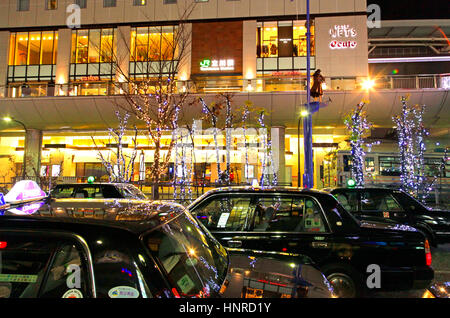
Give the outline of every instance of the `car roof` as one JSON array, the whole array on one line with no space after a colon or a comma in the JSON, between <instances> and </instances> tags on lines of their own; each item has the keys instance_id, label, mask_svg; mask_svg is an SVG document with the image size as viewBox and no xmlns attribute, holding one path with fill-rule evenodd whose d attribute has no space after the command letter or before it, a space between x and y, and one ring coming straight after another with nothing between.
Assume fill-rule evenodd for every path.
<instances>
[{"instance_id":1,"label":"car roof","mask_svg":"<svg viewBox=\"0 0 450 318\"><path fill-rule=\"evenodd\" d=\"M402 190L397 188L393 188L374 186L367 186L363 187L357 187L353 188L343 187L339 187L329 188L324 191L331 192L337 190L371 190L390 191L402 191Z\"/></svg>"},{"instance_id":2,"label":"car roof","mask_svg":"<svg viewBox=\"0 0 450 318\"><path fill-rule=\"evenodd\" d=\"M158 227L172 220L178 216L186 212L185 208L178 204L170 202L121 199L51 199L50 202L43 200L28 203L29 206L33 205L39 205L34 213L28 215L18 214L14 211L17 206L8 209L0 219L0 223L9 222L17 222L29 221L35 224L37 220L44 228L45 225L64 224L65 228L70 227L74 228L81 226L92 225L111 228L120 228L138 234L145 232Z\"/></svg>"},{"instance_id":3,"label":"car roof","mask_svg":"<svg viewBox=\"0 0 450 318\"><path fill-rule=\"evenodd\" d=\"M208 191L208 193L234 192L247 192L262 193L260 192L267 193L279 192L288 193L293 193L291 192L300 193L327 193L323 191L316 189L311 189L294 187L280 186L261 187L259 186L231 186L229 187L222 187L214 189Z\"/></svg>"}]
</instances>

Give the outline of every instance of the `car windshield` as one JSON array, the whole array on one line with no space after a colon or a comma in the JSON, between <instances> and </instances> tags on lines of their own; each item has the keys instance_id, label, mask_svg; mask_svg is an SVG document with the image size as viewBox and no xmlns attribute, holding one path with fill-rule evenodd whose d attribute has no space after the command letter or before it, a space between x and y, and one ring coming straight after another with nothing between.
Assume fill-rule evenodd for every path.
<instances>
[{"instance_id":1,"label":"car windshield","mask_svg":"<svg viewBox=\"0 0 450 318\"><path fill-rule=\"evenodd\" d=\"M208 297L218 293L225 278L226 273L228 269L228 255L226 249L203 228L197 222L189 213L183 213L169 222L147 234L144 238L144 242L153 255L163 267L173 288L174 295L182 297Z\"/></svg>"},{"instance_id":2,"label":"car windshield","mask_svg":"<svg viewBox=\"0 0 450 318\"><path fill-rule=\"evenodd\" d=\"M117 187L119 191L123 196L124 198L131 199L146 200L147 198L139 189L132 185L118 185Z\"/></svg>"}]
</instances>

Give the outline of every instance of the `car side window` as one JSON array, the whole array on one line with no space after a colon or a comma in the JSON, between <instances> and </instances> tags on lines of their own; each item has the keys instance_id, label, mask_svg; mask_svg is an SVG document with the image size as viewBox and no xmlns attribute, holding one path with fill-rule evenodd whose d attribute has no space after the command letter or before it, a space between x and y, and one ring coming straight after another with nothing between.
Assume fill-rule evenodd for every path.
<instances>
[{"instance_id":1,"label":"car side window","mask_svg":"<svg viewBox=\"0 0 450 318\"><path fill-rule=\"evenodd\" d=\"M338 193L334 195L336 198L346 210L350 212L354 212L358 211L358 201L357 192L346 192Z\"/></svg>"},{"instance_id":2,"label":"car side window","mask_svg":"<svg viewBox=\"0 0 450 318\"><path fill-rule=\"evenodd\" d=\"M402 211L402 208L390 193L376 192L365 191L361 193L361 210L366 212L393 211Z\"/></svg>"},{"instance_id":3,"label":"car side window","mask_svg":"<svg viewBox=\"0 0 450 318\"><path fill-rule=\"evenodd\" d=\"M326 229L321 209L313 199L306 197L273 197L269 198L263 198L259 199L256 205L255 210L254 224L253 231L264 231L301 232L325 232Z\"/></svg>"},{"instance_id":4,"label":"car side window","mask_svg":"<svg viewBox=\"0 0 450 318\"><path fill-rule=\"evenodd\" d=\"M292 215L291 210L292 198L288 197L263 197L259 198L256 204L254 214L254 220L253 231L286 231L288 227L290 227L292 220L291 221Z\"/></svg>"},{"instance_id":5,"label":"car side window","mask_svg":"<svg viewBox=\"0 0 450 318\"><path fill-rule=\"evenodd\" d=\"M251 198L247 197L232 197L218 196L197 209L196 208L193 212L196 216L209 230L225 231L239 231L244 230L250 221L250 206Z\"/></svg>"},{"instance_id":6,"label":"car side window","mask_svg":"<svg viewBox=\"0 0 450 318\"><path fill-rule=\"evenodd\" d=\"M74 186L57 186L51 193L54 198L70 198L73 196L75 188Z\"/></svg>"},{"instance_id":7,"label":"car side window","mask_svg":"<svg viewBox=\"0 0 450 318\"><path fill-rule=\"evenodd\" d=\"M6 242L6 247L0 250L0 298L34 298L38 297L51 298L68 298L91 297L90 290L86 281L87 277L86 264L82 264L81 251L76 248L75 243L65 238L59 238L30 235L7 235L0 233L0 241Z\"/></svg>"},{"instance_id":8,"label":"car side window","mask_svg":"<svg viewBox=\"0 0 450 318\"><path fill-rule=\"evenodd\" d=\"M79 186L76 191L75 196L75 198L102 198L103 196L101 188L98 186L93 185L91 186Z\"/></svg>"},{"instance_id":9,"label":"car side window","mask_svg":"<svg viewBox=\"0 0 450 318\"><path fill-rule=\"evenodd\" d=\"M82 252L75 244L64 244L56 253L42 290L40 297L45 298L85 298L91 296L88 284L86 264L81 260L84 259Z\"/></svg>"}]
</instances>

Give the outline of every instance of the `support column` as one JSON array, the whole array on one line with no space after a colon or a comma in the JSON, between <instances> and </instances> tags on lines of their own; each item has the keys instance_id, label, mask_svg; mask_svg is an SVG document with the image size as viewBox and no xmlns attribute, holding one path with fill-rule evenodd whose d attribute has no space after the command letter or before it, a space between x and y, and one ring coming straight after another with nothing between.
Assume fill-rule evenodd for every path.
<instances>
[{"instance_id":1,"label":"support column","mask_svg":"<svg viewBox=\"0 0 450 318\"><path fill-rule=\"evenodd\" d=\"M180 60L178 66L178 72L177 77L178 81L188 81L191 79L192 61L192 23L183 24L182 31L185 33L181 36L180 45L185 46L184 50L183 55ZM182 91L189 88L189 85L186 85L186 83L180 83L178 89Z\"/></svg>"},{"instance_id":2,"label":"support column","mask_svg":"<svg viewBox=\"0 0 450 318\"><path fill-rule=\"evenodd\" d=\"M274 171L277 175L279 185L280 184L285 184L291 182L291 180L286 180L286 176L285 153L285 127L276 126L271 128L272 153L273 155L273 165Z\"/></svg>"},{"instance_id":3,"label":"support column","mask_svg":"<svg viewBox=\"0 0 450 318\"><path fill-rule=\"evenodd\" d=\"M129 75L130 53L131 46L130 42L131 36L131 26L119 26L117 29L117 61L114 61L117 63L117 67L116 71L115 78L116 83L123 83L128 81ZM116 86L116 93L120 93L121 88ZM126 84L125 86L121 89L126 89Z\"/></svg>"},{"instance_id":4,"label":"support column","mask_svg":"<svg viewBox=\"0 0 450 318\"><path fill-rule=\"evenodd\" d=\"M64 96L67 95L68 91L69 75L70 71L71 53L72 29L58 29L58 56L56 66L55 80L57 85L55 91L55 95L59 96L60 95Z\"/></svg>"},{"instance_id":5,"label":"support column","mask_svg":"<svg viewBox=\"0 0 450 318\"><path fill-rule=\"evenodd\" d=\"M23 169L25 172L25 178L32 180L37 181L40 175L41 163L41 155L43 138L43 134L41 130L33 129L27 129L25 135L25 140Z\"/></svg>"},{"instance_id":6,"label":"support column","mask_svg":"<svg viewBox=\"0 0 450 318\"><path fill-rule=\"evenodd\" d=\"M8 64L9 43L10 33L9 31L3 31L1 32L0 33L0 97L5 97L7 92L6 91L7 80Z\"/></svg>"},{"instance_id":7,"label":"support column","mask_svg":"<svg viewBox=\"0 0 450 318\"><path fill-rule=\"evenodd\" d=\"M243 78L247 81L244 81L244 89L249 89L251 84L252 90L256 88L256 78L257 70L256 72L257 62L257 52L255 43L257 43L257 38L256 34L257 26L257 21L255 20L243 21Z\"/></svg>"}]
</instances>

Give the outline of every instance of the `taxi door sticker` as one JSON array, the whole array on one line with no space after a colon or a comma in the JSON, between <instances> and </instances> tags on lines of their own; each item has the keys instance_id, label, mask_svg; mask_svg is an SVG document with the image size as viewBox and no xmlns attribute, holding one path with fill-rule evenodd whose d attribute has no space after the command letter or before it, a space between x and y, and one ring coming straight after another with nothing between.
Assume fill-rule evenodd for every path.
<instances>
[{"instance_id":1,"label":"taxi door sticker","mask_svg":"<svg viewBox=\"0 0 450 318\"><path fill-rule=\"evenodd\" d=\"M383 212L383 217L386 218L390 218L390 216L389 212Z\"/></svg>"},{"instance_id":2,"label":"taxi door sticker","mask_svg":"<svg viewBox=\"0 0 450 318\"><path fill-rule=\"evenodd\" d=\"M30 275L10 274L0 274L0 282L5 282L24 283L36 283L38 275Z\"/></svg>"},{"instance_id":3,"label":"taxi door sticker","mask_svg":"<svg viewBox=\"0 0 450 318\"><path fill-rule=\"evenodd\" d=\"M217 228L225 228L229 217L230 215L230 213L222 213L219 219L217 226Z\"/></svg>"},{"instance_id":4,"label":"taxi door sticker","mask_svg":"<svg viewBox=\"0 0 450 318\"><path fill-rule=\"evenodd\" d=\"M180 288L183 294L187 294L195 285L189 276L186 273L181 279L177 281L177 284Z\"/></svg>"},{"instance_id":5,"label":"taxi door sticker","mask_svg":"<svg viewBox=\"0 0 450 318\"><path fill-rule=\"evenodd\" d=\"M134 288L127 286L117 286L109 290L108 295L111 298L138 298L139 296L139 291Z\"/></svg>"},{"instance_id":6,"label":"taxi door sticker","mask_svg":"<svg viewBox=\"0 0 450 318\"><path fill-rule=\"evenodd\" d=\"M76 289L70 289L61 297L64 298L71 298L69 299L83 298L82 292Z\"/></svg>"}]
</instances>

